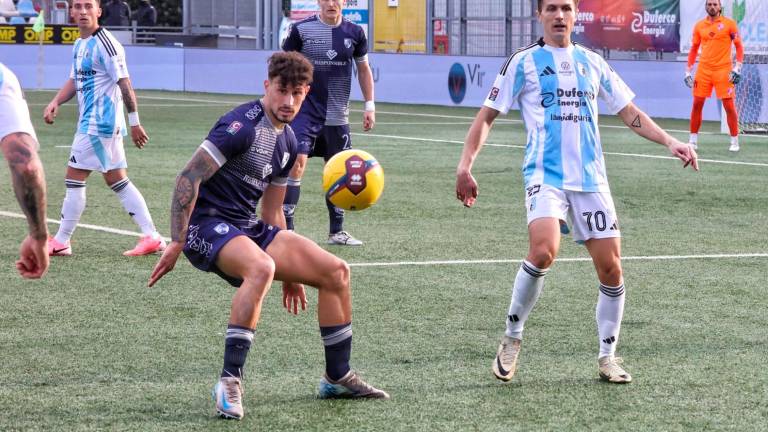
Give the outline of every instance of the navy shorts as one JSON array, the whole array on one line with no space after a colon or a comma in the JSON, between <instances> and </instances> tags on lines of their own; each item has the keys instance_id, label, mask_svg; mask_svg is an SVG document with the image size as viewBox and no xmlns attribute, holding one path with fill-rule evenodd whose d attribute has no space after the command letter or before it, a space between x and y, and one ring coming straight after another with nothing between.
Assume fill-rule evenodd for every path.
<instances>
[{"instance_id":1,"label":"navy shorts","mask_svg":"<svg viewBox=\"0 0 768 432\"><path fill-rule=\"evenodd\" d=\"M329 126L315 123L303 116L297 116L291 126L294 131L299 144L298 149L298 154L306 154L310 157L323 157L326 161L336 154L344 150L351 149L351 138L349 125Z\"/></svg>"},{"instance_id":2,"label":"navy shorts","mask_svg":"<svg viewBox=\"0 0 768 432\"><path fill-rule=\"evenodd\" d=\"M242 279L235 278L226 274L217 267L216 262L219 251L232 239L241 235L247 236L264 251L281 229L258 220L256 225L245 227L238 227L219 218L211 217L192 217L190 221L186 243L183 250L185 255L194 267L207 272L214 272L232 285L238 287L243 283Z\"/></svg>"}]
</instances>

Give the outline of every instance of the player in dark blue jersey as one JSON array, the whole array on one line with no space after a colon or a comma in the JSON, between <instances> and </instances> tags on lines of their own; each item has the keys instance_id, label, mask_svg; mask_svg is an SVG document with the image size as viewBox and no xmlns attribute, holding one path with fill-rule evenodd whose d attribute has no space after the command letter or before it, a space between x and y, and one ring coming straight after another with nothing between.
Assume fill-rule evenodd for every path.
<instances>
[{"instance_id":1,"label":"player in dark blue jersey","mask_svg":"<svg viewBox=\"0 0 768 432\"><path fill-rule=\"evenodd\" d=\"M284 51L299 51L314 64L313 85L307 98L295 120L291 124L299 143L299 155L289 177L284 207L284 211L288 229L294 229L294 214L299 198L301 180L308 157L321 156L326 161L338 152L351 148L351 139L349 123L349 100L354 61L357 68L357 75L361 90L366 102L363 117L363 128L366 132L374 127L375 121L374 86L372 73L367 60L367 39L362 27L342 18L343 0L318 0L320 13L293 25L283 45ZM326 199L330 222L328 244L357 246L363 244L343 230L344 211L334 206Z\"/></svg>"},{"instance_id":2,"label":"player in dark blue jersey","mask_svg":"<svg viewBox=\"0 0 768 432\"><path fill-rule=\"evenodd\" d=\"M233 298L225 342L224 364L221 376L213 391L217 412L225 418L242 418L242 371L259 318L262 302L274 279L283 281L283 306L295 314L306 308L305 283L318 288L318 319L325 349L326 371L320 382L319 398L389 398L388 394L365 383L349 366L351 347L351 316L350 271L348 265L313 242L286 229L282 206L288 175L296 160L297 144L293 131L287 125L296 115L309 90L313 66L298 53L277 53L270 57L268 78L263 99L241 105L220 118L177 178L171 209L171 241L151 274L148 285L153 286L163 275L172 270L182 250L194 266L202 270L215 273L238 288ZM260 218L256 212L259 202L261 206Z\"/></svg>"}]
</instances>

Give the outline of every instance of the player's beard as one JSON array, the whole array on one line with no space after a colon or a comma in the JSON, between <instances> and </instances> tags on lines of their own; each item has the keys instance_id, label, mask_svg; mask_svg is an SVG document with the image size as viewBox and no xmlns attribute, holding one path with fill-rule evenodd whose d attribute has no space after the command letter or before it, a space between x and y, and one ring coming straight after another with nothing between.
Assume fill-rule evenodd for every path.
<instances>
[{"instance_id":1,"label":"player's beard","mask_svg":"<svg viewBox=\"0 0 768 432\"><path fill-rule=\"evenodd\" d=\"M290 113L285 112L280 110L280 108L272 111L273 117L283 124L288 124L295 118L296 112L292 108L288 107L280 107L283 108L290 109Z\"/></svg>"},{"instance_id":2,"label":"player's beard","mask_svg":"<svg viewBox=\"0 0 768 432\"><path fill-rule=\"evenodd\" d=\"M721 13L721 8L714 10L714 14L708 7L707 11L708 15L713 18L714 18L720 15Z\"/></svg>"}]
</instances>

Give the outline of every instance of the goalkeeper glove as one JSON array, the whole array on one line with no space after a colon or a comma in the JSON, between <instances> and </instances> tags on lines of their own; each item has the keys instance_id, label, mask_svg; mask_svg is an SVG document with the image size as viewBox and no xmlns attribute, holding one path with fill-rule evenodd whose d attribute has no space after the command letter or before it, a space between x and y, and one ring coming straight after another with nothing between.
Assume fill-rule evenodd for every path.
<instances>
[{"instance_id":1,"label":"goalkeeper glove","mask_svg":"<svg viewBox=\"0 0 768 432\"><path fill-rule=\"evenodd\" d=\"M735 70L731 70L729 77L729 81L734 84L738 84L740 82L741 78L741 74Z\"/></svg>"},{"instance_id":2,"label":"goalkeeper glove","mask_svg":"<svg viewBox=\"0 0 768 432\"><path fill-rule=\"evenodd\" d=\"M694 84L694 80L690 73L688 72L687 71L685 77L684 81L687 87L692 88Z\"/></svg>"}]
</instances>

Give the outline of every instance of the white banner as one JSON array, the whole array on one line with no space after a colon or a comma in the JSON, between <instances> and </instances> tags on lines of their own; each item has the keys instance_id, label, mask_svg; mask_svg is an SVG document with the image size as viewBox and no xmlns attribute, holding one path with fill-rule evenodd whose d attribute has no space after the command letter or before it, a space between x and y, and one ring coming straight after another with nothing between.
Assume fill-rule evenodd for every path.
<instances>
[{"instance_id":1,"label":"white banner","mask_svg":"<svg viewBox=\"0 0 768 432\"><path fill-rule=\"evenodd\" d=\"M720 0L723 7L723 16L731 18L737 22L744 46L746 54L768 54L768 0ZM706 17L705 2L701 0L682 0L680 6L681 23L680 28L680 53L687 54L690 50L692 39L692 32L696 22Z\"/></svg>"}]
</instances>

